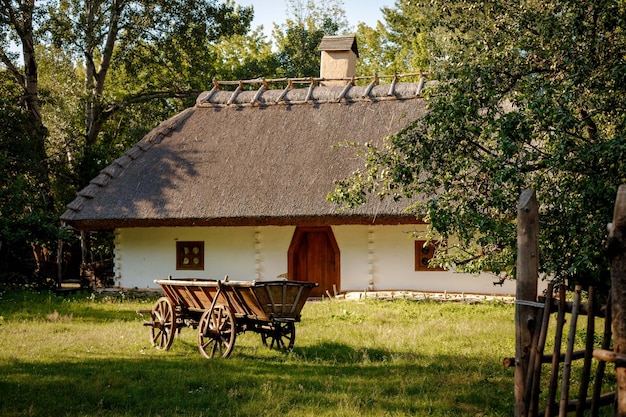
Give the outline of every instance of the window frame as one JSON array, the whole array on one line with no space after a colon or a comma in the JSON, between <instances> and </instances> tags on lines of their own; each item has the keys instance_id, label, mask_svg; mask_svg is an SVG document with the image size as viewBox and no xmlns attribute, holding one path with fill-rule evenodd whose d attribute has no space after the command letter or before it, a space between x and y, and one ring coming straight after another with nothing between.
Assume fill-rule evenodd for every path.
<instances>
[{"instance_id":1,"label":"window frame","mask_svg":"<svg viewBox=\"0 0 626 417\"><path fill-rule=\"evenodd\" d=\"M205 260L204 241L176 241L176 270L204 270ZM193 252L196 256L189 261L185 262L188 256L188 252ZM199 260L194 264L195 259ZM193 251L197 249L197 254ZM185 252L185 250L189 251Z\"/></svg>"},{"instance_id":2,"label":"window frame","mask_svg":"<svg viewBox=\"0 0 626 417\"><path fill-rule=\"evenodd\" d=\"M416 272L430 272L445 271L445 269L439 266L435 267L430 267L429 264L430 259L432 259L436 248L441 242L432 240L429 242L425 240L415 240L414 255L415 268L414 268Z\"/></svg>"}]
</instances>

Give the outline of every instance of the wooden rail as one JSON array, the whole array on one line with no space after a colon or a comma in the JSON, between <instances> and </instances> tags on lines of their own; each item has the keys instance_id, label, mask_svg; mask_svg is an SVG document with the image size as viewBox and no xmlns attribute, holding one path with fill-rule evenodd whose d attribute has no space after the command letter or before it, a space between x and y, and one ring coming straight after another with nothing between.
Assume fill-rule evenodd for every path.
<instances>
[{"instance_id":1,"label":"wooden rail","mask_svg":"<svg viewBox=\"0 0 626 417\"><path fill-rule=\"evenodd\" d=\"M259 78L243 80L220 81L214 78L212 82L215 89L220 90L224 87L235 87L240 90L244 90L246 86L262 86L265 90L269 90L272 84L286 84L290 90L294 84L309 84L315 86L327 81L342 81L354 85L357 81L366 80L370 80L369 86L379 85L381 79L386 79L391 80L390 85L394 84L403 78L416 77L420 77L420 79L429 75L427 72L412 72L408 73L386 75L358 76L346 78L298 77L300 78L272 78L274 79Z\"/></svg>"},{"instance_id":2,"label":"wooden rail","mask_svg":"<svg viewBox=\"0 0 626 417\"><path fill-rule=\"evenodd\" d=\"M621 185L618 190L615 203L613 220L609 227L609 235L607 247L611 262L611 284L612 316L614 340L614 351L618 355L626 354L626 185ZM626 417L626 366L616 366L617 388L617 404L615 416Z\"/></svg>"},{"instance_id":3,"label":"wooden rail","mask_svg":"<svg viewBox=\"0 0 626 417\"><path fill-rule=\"evenodd\" d=\"M616 417L626 417L626 186L622 185L618 191L613 222L609 227L608 253L612 260L612 289L606 306L598 303L599 298L605 300L608 294L598 295L593 287L587 288L587 302L583 304L583 287L577 286L574 290L573 301L566 301L567 294L566 285L559 285L557 297L553 285L549 285L545 296L537 298L538 254L536 235L538 222L537 205L533 191L523 191L518 209L518 264L516 314L516 354L514 358L505 358L502 363L508 367L515 367L515 417L564 417L573 411L577 417L598 416L600 407L614 405ZM614 363L618 389L614 392L603 392L606 368L606 363ZM555 314L553 349L552 353L544 353L549 326ZM586 315L586 330L584 334L584 349L575 349L577 339L582 332L577 331L578 323ZM600 347L596 345L596 318L604 318ZM541 391L547 392L543 409L539 408ZM578 393L570 392L572 379L578 382ZM549 371L547 377L542 378L544 363ZM592 378L594 359L598 363ZM582 365L574 367L574 361L582 361Z\"/></svg>"}]
</instances>

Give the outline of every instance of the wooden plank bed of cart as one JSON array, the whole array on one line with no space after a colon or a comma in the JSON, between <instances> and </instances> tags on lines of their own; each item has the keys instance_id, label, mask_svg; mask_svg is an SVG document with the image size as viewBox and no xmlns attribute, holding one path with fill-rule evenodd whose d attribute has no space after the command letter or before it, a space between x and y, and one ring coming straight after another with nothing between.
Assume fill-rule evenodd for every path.
<instances>
[{"instance_id":1,"label":"wooden plank bed of cart","mask_svg":"<svg viewBox=\"0 0 626 417\"><path fill-rule=\"evenodd\" d=\"M160 349L169 349L177 332L183 327L197 328L199 350L205 358L222 357L227 358L231 353L235 343L236 335L248 331L259 333L263 343L271 348L286 350L293 348L295 337L295 323L300 321L302 309L312 288L317 287L317 283L284 280L276 281L230 281L226 280L184 279L166 279L153 281L162 287L165 296L158 299L151 310L138 310L139 315L150 313L150 320L145 320L144 325L150 327L150 340L152 345Z\"/></svg>"}]
</instances>

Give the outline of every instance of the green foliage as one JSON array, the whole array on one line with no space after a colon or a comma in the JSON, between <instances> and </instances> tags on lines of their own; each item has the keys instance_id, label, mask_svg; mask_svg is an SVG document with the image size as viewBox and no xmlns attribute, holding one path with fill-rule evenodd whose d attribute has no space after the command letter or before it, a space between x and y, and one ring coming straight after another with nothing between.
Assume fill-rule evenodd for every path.
<instances>
[{"instance_id":1,"label":"green foliage","mask_svg":"<svg viewBox=\"0 0 626 417\"><path fill-rule=\"evenodd\" d=\"M244 35L236 35L221 38L212 48L216 57L215 70L215 77L219 80L234 80L249 79L265 77L271 77L279 72L279 63L277 54L272 51L271 44L265 37L259 28Z\"/></svg>"},{"instance_id":2,"label":"green foliage","mask_svg":"<svg viewBox=\"0 0 626 417\"><path fill-rule=\"evenodd\" d=\"M78 182L75 173L75 164L82 152L84 135L84 104L85 100L84 81L84 72L78 69L67 52L51 46L47 47L39 46L35 49L38 57L39 87L39 94L42 106L42 120L49 133L46 142L46 153L48 157L48 175L55 200L55 214L59 216L65 209L65 205L75 197L77 191L76 186Z\"/></svg>"},{"instance_id":3,"label":"green foliage","mask_svg":"<svg viewBox=\"0 0 626 417\"><path fill-rule=\"evenodd\" d=\"M376 28L371 28L363 23L359 23L356 33L359 51L359 57L356 71L357 75L372 75L375 73L387 75L397 73L407 72L406 66L397 65L396 58L399 57L399 48L389 40L388 31L382 23L379 21Z\"/></svg>"},{"instance_id":4,"label":"green foliage","mask_svg":"<svg viewBox=\"0 0 626 417\"><path fill-rule=\"evenodd\" d=\"M235 7L231 2L220 4L214 1L200 0L185 0L174 2L144 2L138 10L129 9L129 16L119 38L114 59L120 68L123 67L126 80L130 85L125 86L135 94L166 90L177 92L192 90L195 99L198 90L206 89L219 68L220 58L215 52L213 45L222 39L247 33L252 17L252 8Z\"/></svg>"},{"instance_id":5,"label":"green foliage","mask_svg":"<svg viewBox=\"0 0 626 417\"><path fill-rule=\"evenodd\" d=\"M430 63L435 82L427 88L428 114L385 142L384 147L363 149L367 164L358 173L340 183L329 199L351 206L361 204L370 193L399 199L414 198L407 205L409 210L431 223L431 235L450 240L446 251L438 252L439 263L474 272L484 269L501 270L514 274L517 201L523 188L536 190L540 206L541 272L574 283L607 283L608 264L601 250L607 224L612 218L612 208L617 186L626 181L626 120L625 37L626 9L623 3L607 0L591 4L572 1L481 2L467 1L433 1L427 6L414 6L424 9L424 16L437 16L436 21L421 21L420 26L447 34L444 49L433 37L431 51L441 51Z\"/></svg>"},{"instance_id":6,"label":"green foliage","mask_svg":"<svg viewBox=\"0 0 626 417\"><path fill-rule=\"evenodd\" d=\"M187 64L201 64L197 60L207 57L201 53L203 48L223 36L245 33L248 29L253 15L252 8L235 6L231 1L220 3L213 0L146 1L140 0L118 3L113 3L94 1L83 2L71 0L56 0L47 3L42 28L52 45L71 51L78 60L87 59L99 59L105 52L109 34L107 30L110 23L118 30L118 36L111 40L116 43L119 63L126 63L129 70L142 70L140 66L130 64L140 59L146 59L143 63L155 69L159 66L169 64L169 70L181 69Z\"/></svg>"},{"instance_id":7,"label":"green foliage","mask_svg":"<svg viewBox=\"0 0 626 417\"><path fill-rule=\"evenodd\" d=\"M209 0L147 1L138 0L117 2L54 0L46 2L6 3L0 10L0 40L2 128L0 166L8 175L3 179L0 195L2 204L0 224L0 259L20 265L19 272L29 278L46 258L54 258L54 246L59 234L57 217L74 197L76 192L156 125L194 102L198 93L210 86L210 80L223 68L214 45L229 36L246 34L252 18L252 7L238 7L232 1L220 2ZM22 57L28 65L22 65L18 54L13 52L11 40L33 54ZM272 60L262 57L256 60L264 65Z\"/></svg>"},{"instance_id":8,"label":"green foliage","mask_svg":"<svg viewBox=\"0 0 626 417\"><path fill-rule=\"evenodd\" d=\"M455 21L462 21L465 13L472 13L474 8L470 7L466 12L454 5L454 11L447 5L440 2L420 3L408 0L396 0L394 7L386 7L382 9L386 24L386 34L389 43L393 46L394 54L393 61L395 66L406 71L429 70L439 62L447 59L449 55L456 52L454 39L459 36L466 36L474 31L474 27L468 26L461 29L454 24Z\"/></svg>"},{"instance_id":9,"label":"green foliage","mask_svg":"<svg viewBox=\"0 0 626 417\"><path fill-rule=\"evenodd\" d=\"M71 81L61 80L62 76L50 73L47 80L55 84L51 91L59 91L59 87L72 85L71 100L66 101L67 117L58 121L52 119L59 109L51 102L44 110L55 127L53 141L65 151L60 162L65 163L63 175L75 189L80 189L104 167L126 150L160 122L193 103L200 91L206 89L218 68L214 44L225 37L247 33L252 17L252 9L236 6L231 2L218 3L212 0L144 1L140 0L117 3L90 1L56 0L41 6L40 33L50 50L58 50L70 65L63 73L70 75ZM80 77L82 90L73 87ZM65 96L57 96L56 101L65 101ZM62 198L63 206L69 198Z\"/></svg>"},{"instance_id":10,"label":"green foliage","mask_svg":"<svg viewBox=\"0 0 626 417\"><path fill-rule=\"evenodd\" d=\"M320 60L320 54L317 49L324 35L336 35L348 28L345 19L345 13L341 6L341 2L337 1L326 2L320 6L310 0L303 2L290 0L292 18L287 19L286 23L281 26L275 26L273 33L279 50L278 57L280 75L288 77L314 77L319 76Z\"/></svg>"},{"instance_id":11,"label":"green foliage","mask_svg":"<svg viewBox=\"0 0 626 417\"><path fill-rule=\"evenodd\" d=\"M41 167L33 163L33 157L39 138L31 136L29 128L29 114L22 108L15 105L21 91L5 71L0 71L0 170L3 174L0 178L0 271L0 283L5 281L20 282L27 280L33 269L32 245L44 246L56 241L58 234L58 221L55 215L48 211L47 193L42 192L40 172Z\"/></svg>"},{"instance_id":12,"label":"green foliage","mask_svg":"<svg viewBox=\"0 0 626 417\"><path fill-rule=\"evenodd\" d=\"M32 153L33 141L27 129L28 114L23 109L16 105L20 90L6 71L0 71L1 82L0 86L2 90L0 96L0 168L3 173L0 184L0 210L3 218L22 212L36 202L36 192L37 184L34 177L29 174L31 160L28 155Z\"/></svg>"},{"instance_id":13,"label":"green foliage","mask_svg":"<svg viewBox=\"0 0 626 417\"><path fill-rule=\"evenodd\" d=\"M437 8L428 3L405 0L397 0L393 7L382 7L384 22L378 22L375 28L371 28L364 24L359 24L357 34L359 45L360 58L357 64L357 73L362 74L388 74L427 71L440 60L445 58L450 52L450 34L456 32L454 28L445 28L439 24L442 18L438 13Z\"/></svg>"}]
</instances>

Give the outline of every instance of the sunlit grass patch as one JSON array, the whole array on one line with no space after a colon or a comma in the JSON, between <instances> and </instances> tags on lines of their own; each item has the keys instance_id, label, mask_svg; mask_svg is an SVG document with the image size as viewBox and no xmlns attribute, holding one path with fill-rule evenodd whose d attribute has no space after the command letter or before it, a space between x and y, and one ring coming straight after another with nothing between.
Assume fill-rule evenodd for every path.
<instances>
[{"instance_id":1,"label":"sunlit grass patch","mask_svg":"<svg viewBox=\"0 0 626 417\"><path fill-rule=\"evenodd\" d=\"M265 416L286 415L309 416L442 416L511 415L513 408L513 370L502 367L502 358L514 354L513 305L498 303L475 305L406 301L347 301L329 300L308 302L302 312L302 321L296 325L295 348L287 354L271 350L262 344L260 335L250 332L238 335L230 359L203 359L198 350L196 329L182 328L168 352L151 348L148 331L136 309L150 309L154 300L99 299L79 295L64 298L49 294L14 293L4 295L0 301L0 313L4 318L0 331L0 415L161 416Z\"/></svg>"}]
</instances>

